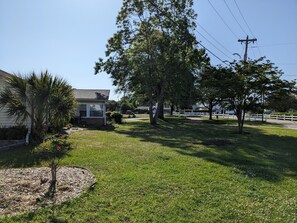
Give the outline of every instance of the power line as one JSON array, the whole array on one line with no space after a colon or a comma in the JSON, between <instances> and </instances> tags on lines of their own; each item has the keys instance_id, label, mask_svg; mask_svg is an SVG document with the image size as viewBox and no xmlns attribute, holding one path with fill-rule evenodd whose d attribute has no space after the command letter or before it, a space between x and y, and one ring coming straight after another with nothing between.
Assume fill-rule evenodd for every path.
<instances>
[{"instance_id":1,"label":"power line","mask_svg":"<svg viewBox=\"0 0 297 223\"><path fill-rule=\"evenodd\" d=\"M203 31L209 35L212 39L224 49L229 53L232 54L234 54L229 50L221 43L212 35L201 25L197 23L200 28L204 30Z\"/></svg>"},{"instance_id":2,"label":"power line","mask_svg":"<svg viewBox=\"0 0 297 223\"><path fill-rule=\"evenodd\" d=\"M255 59L256 57L256 55L252 47L252 52Z\"/></svg>"},{"instance_id":3,"label":"power line","mask_svg":"<svg viewBox=\"0 0 297 223\"><path fill-rule=\"evenodd\" d=\"M147 1L153 6L165 16L174 24L178 27L180 26L171 18L153 2L150 0ZM198 42L196 43L201 46L212 55L215 57L223 63L227 65L228 65L228 64L215 54L210 50L203 45L202 43Z\"/></svg>"},{"instance_id":4,"label":"power line","mask_svg":"<svg viewBox=\"0 0 297 223\"><path fill-rule=\"evenodd\" d=\"M243 28L237 19L227 3L226 0L224 0L224 2L228 9L230 13L238 25L245 34L248 35L247 33ZM254 56L255 59L256 57L256 55L253 49L252 48L252 52ZM261 56L261 52L259 51L260 56Z\"/></svg>"},{"instance_id":5,"label":"power line","mask_svg":"<svg viewBox=\"0 0 297 223\"><path fill-rule=\"evenodd\" d=\"M297 45L297 42L289 42L287 43L277 43L273 44L261 45L257 47L272 47L276 46L291 45Z\"/></svg>"},{"instance_id":6,"label":"power line","mask_svg":"<svg viewBox=\"0 0 297 223\"><path fill-rule=\"evenodd\" d=\"M234 2L242 18L248 29L253 36L254 38L255 36L247 22L244 16L243 15L243 14L238 5L236 1L237 0L234 0ZM256 41L256 45L258 49L258 51L261 57L262 53L259 47L258 48L258 44Z\"/></svg>"},{"instance_id":7,"label":"power line","mask_svg":"<svg viewBox=\"0 0 297 223\"><path fill-rule=\"evenodd\" d=\"M242 55L245 49L245 48L242 44L242 50L240 54L241 55Z\"/></svg>"},{"instance_id":8,"label":"power line","mask_svg":"<svg viewBox=\"0 0 297 223\"><path fill-rule=\"evenodd\" d=\"M211 51L205 47L202 43L198 42L199 46L200 45L207 51L219 60L223 63L227 65L230 65L225 62L227 61L224 61L216 55Z\"/></svg>"},{"instance_id":9,"label":"power line","mask_svg":"<svg viewBox=\"0 0 297 223\"><path fill-rule=\"evenodd\" d=\"M248 57L247 59L248 44L251 43L253 43L257 41L257 40L256 38L250 39L249 40L248 34L246 38L247 39L240 39L237 41L243 43L244 41L245 45L245 50L244 57L244 61L247 61Z\"/></svg>"},{"instance_id":10,"label":"power line","mask_svg":"<svg viewBox=\"0 0 297 223\"><path fill-rule=\"evenodd\" d=\"M217 47L210 41L202 34L200 33L201 32L195 31L199 34L208 42L220 52L230 59L232 60L232 58L230 57L222 51Z\"/></svg>"},{"instance_id":11,"label":"power line","mask_svg":"<svg viewBox=\"0 0 297 223\"><path fill-rule=\"evenodd\" d=\"M253 36L254 38L255 36L252 31L250 27L244 17L243 14L240 9L236 1L237 0L234 0L236 6L242 18L250 32Z\"/></svg>"},{"instance_id":12,"label":"power line","mask_svg":"<svg viewBox=\"0 0 297 223\"><path fill-rule=\"evenodd\" d=\"M239 37L234 33L230 27L225 21L216 9L210 1L211 0L208 0L208 1L216 13L220 18L223 22L228 28L233 35L238 39Z\"/></svg>"},{"instance_id":13,"label":"power line","mask_svg":"<svg viewBox=\"0 0 297 223\"><path fill-rule=\"evenodd\" d=\"M278 65L282 65L291 66L297 66L297 63L278 63Z\"/></svg>"},{"instance_id":14,"label":"power line","mask_svg":"<svg viewBox=\"0 0 297 223\"><path fill-rule=\"evenodd\" d=\"M259 50L258 51L261 58L262 52L259 47L258 44L259 43L256 43L257 47L255 47Z\"/></svg>"},{"instance_id":15,"label":"power line","mask_svg":"<svg viewBox=\"0 0 297 223\"><path fill-rule=\"evenodd\" d=\"M234 14L228 5L226 1L227 0L224 0L224 2L228 9L230 13L236 22L243 32L247 35L247 34L241 25L236 18Z\"/></svg>"}]
</instances>

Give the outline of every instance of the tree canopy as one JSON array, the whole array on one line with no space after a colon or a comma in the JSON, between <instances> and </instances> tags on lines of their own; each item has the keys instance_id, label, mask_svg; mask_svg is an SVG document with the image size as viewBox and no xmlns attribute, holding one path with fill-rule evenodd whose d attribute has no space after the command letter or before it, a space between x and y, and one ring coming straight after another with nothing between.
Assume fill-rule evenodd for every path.
<instances>
[{"instance_id":1,"label":"tree canopy","mask_svg":"<svg viewBox=\"0 0 297 223\"><path fill-rule=\"evenodd\" d=\"M224 83L227 75L229 75L233 71L229 68L227 68L219 66L215 67L215 66L208 65L206 66L200 70L198 77L197 76L195 87L196 85L196 95L197 101L201 102L208 110L209 112L209 119L212 120L213 107L224 101L224 100L226 96Z\"/></svg>"},{"instance_id":2,"label":"tree canopy","mask_svg":"<svg viewBox=\"0 0 297 223\"><path fill-rule=\"evenodd\" d=\"M264 58L263 57L256 60L242 61L234 61L231 65L232 72L225 77L224 86L224 90L226 94L225 100L229 108L234 110L236 114L238 122L239 133L243 133L243 128L245 117L247 111L263 110L265 101L267 98L281 94L289 94L295 90L295 82L283 80L281 79L282 71L277 68L268 60L263 62Z\"/></svg>"},{"instance_id":3,"label":"tree canopy","mask_svg":"<svg viewBox=\"0 0 297 223\"><path fill-rule=\"evenodd\" d=\"M175 103L180 103L186 99L189 99L194 90L194 80L195 70L199 64L206 59L204 50L199 50L197 46L197 42L194 34L196 14L192 8L193 4L193 0L161 0L157 1L149 0L124 0L123 5L117 17L117 24L118 30L108 41L105 61L100 57L95 66L95 74L104 71L110 75L113 80L113 84L117 86L119 91L136 95L146 95L149 106L150 120L151 124L156 124L158 115L165 100ZM157 108L155 113L153 113L153 106L157 103Z\"/></svg>"}]
</instances>

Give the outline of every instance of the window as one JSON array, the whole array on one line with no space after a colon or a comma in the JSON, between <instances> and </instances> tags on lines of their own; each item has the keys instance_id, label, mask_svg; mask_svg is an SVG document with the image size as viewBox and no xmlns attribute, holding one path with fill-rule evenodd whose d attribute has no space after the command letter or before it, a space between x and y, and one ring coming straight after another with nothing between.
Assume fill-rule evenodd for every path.
<instances>
[{"instance_id":1,"label":"window","mask_svg":"<svg viewBox=\"0 0 297 223\"><path fill-rule=\"evenodd\" d=\"M90 117L103 117L103 105L101 104L90 104Z\"/></svg>"},{"instance_id":2,"label":"window","mask_svg":"<svg viewBox=\"0 0 297 223\"><path fill-rule=\"evenodd\" d=\"M80 104L78 110L79 112L79 116L82 117L86 117L87 115L87 105L85 104Z\"/></svg>"}]
</instances>

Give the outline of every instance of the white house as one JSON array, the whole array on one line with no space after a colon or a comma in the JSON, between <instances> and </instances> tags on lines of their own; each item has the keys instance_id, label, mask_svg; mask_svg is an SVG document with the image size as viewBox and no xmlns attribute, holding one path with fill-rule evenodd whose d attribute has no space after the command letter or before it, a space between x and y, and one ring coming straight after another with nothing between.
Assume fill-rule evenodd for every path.
<instances>
[{"instance_id":1,"label":"white house","mask_svg":"<svg viewBox=\"0 0 297 223\"><path fill-rule=\"evenodd\" d=\"M6 110L5 108L0 108L0 127L10 127L18 125L20 125L20 123L17 123L15 119L14 118L7 115ZM4 71L0 70L0 92L5 88L6 80L6 78L12 75Z\"/></svg>"},{"instance_id":2,"label":"white house","mask_svg":"<svg viewBox=\"0 0 297 223\"><path fill-rule=\"evenodd\" d=\"M89 125L106 125L106 103L109 97L110 90L90 89L73 89L75 97L79 105L77 110L76 117L73 119L78 122L83 123ZM17 123L15 118L8 116L5 108L0 109L0 127L10 127L20 125L25 125L28 129L30 126L30 120L28 120L24 123ZM12 75L4 71L0 70L0 93L4 89L6 80L6 78Z\"/></svg>"},{"instance_id":3,"label":"white house","mask_svg":"<svg viewBox=\"0 0 297 223\"><path fill-rule=\"evenodd\" d=\"M110 90L94 89L74 89L74 95L76 99L79 104L76 114L76 116L73 121L79 123L77 124L81 124L83 123L87 125L105 125L106 123L106 102L108 101Z\"/></svg>"}]
</instances>

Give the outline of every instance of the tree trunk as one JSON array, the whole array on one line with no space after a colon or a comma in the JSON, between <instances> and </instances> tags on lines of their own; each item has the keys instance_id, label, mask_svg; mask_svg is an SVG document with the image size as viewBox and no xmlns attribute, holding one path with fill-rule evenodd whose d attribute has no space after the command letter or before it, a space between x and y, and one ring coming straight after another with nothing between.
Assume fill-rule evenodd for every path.
<instances>
[{"instance_id":1,"label":"tree trunk","mask_svg":"<svg viewBox=\"0 0 297 223\"><path fill-rule=\"evenodd\" d=\"M151 125L155 125L156 124L154 119L153 110L153 103L150 95L149 104L149 113L150 123Z\"/></svg>"},{"instance_id":2,"label":"tree trunk","mask_svg":"<svg viewBox=\"0 0 297 223\"><path fill-rule=\"evenodd\" d=\"M150 124L152 125L156 125L157 123L157 121L153 109L154 103L153 105L152 91L150 87L149 94L149 110ZM155 112L156 114L156 109Z\"/></svg>"},{"instance_id":3,"label":"tree trunk","mask_svg":"<svg viewBox=\"0 0 297 223\"><path fill-rule=\"evenodd\" d=\"M162 104L164 103L160 104L160 108L158 116L158 118L164 120L165 119L164 116L164 104Z\"/></svg>"},{"instance_id":4,"label":"tree trunk","mask_svg":"<svg viewBox=\"0 0 297 223\"><path fill-rule=\"evenodd\" d=\"M154 117L153 116L154 121L153 125L156 125L157 123L158 118L160 113L160 106L161 108L160 103L162 104L162 102L158 102L157 104L157 108L156 106Z\"/></svg>"},{"instance_id":5,"label":"tree trunk","mask_svg":"<svg viewBox=\"0 0 297 223\"><path fill-rule=\"evenodd\" d=\"M171 105L170 108L170 114L172 117L174 109L174 105Z\"/></svg>"},{"instance_id":6,"label":"tree trunk","mask_svg":"<svg viewBox=\"0 0 297 223\"><path fill-rule=\"evenodd\" d=\"M157 106L153 119L154 120L153 125L156 125L157 123L157 122L161 109L163 109L164 99L164 91L165 85L164 87L164 82L161 82L159 86L159 95L157 103Z\"/></svg>"},{"instance_id":7,"label":"tree trunk","mask_svg":"<svg viewBox=\"0 0 297 223\"><path fill-rule=\"evenodd\" d=\"M236 109L236 113L238 125L238 133L241 134L242 134L243 127L242 124L242 110L240 109Z\"/></svg>"},{"instance_id":8,"label":"tree trunk","mask_svg":"<svg viewBox=\"0 0 297 223\"><path fill-rule=\"evenodd\" d=\"M262 120L261 120L263 124L264 122L264 94L263 91L261 96L262 100Z\"/></svg>"},{"instance_id":9,"label":"tree trunk","mask_svg":"<svg viewBox=\"0 0 297 223\"><path fill-rule=\"evenodd\" d=\"M212 116L213 112L212 113L213 108L213 104L211 100L209 102L209 107L208 105L209 111L209 120L212 120Z\"/></svg>"},{"instance_id":10,"label":"tree trunk","mask_svg":"<svg viewBox=\"0 0 297 223\"><path fill-rule=\"evenodd\" d=\"M48 195L52 198L53 198L56 191L57 177L57 172L58 164L53 161L50 163L51 173L51 179L52 177L48 191Z\"/></svg>"},{"instance_id":11,"label":"tree trunk","mask_svg":"<svg viewBox=\"0 0 297 223\"><path fill-rule=\"evenodd\" d=\"M246 113L245 109L237 109L237 111L236 109L237 113L238 129L238 133L241 134L243 133L243 128L245 119L245 115Z\"/></svg>"},{"instance_id":12,"label":"tree trunk","mask_svg":"<svg viewBox=\"0 0 297 223\"><path fill-rule=\"evenodd\" d=\"M241 133L243 133L243 129L245 118L245 116L246 112L244 108L243 111L243 112L241 120Z\"/></svg>"}]
</instances>

